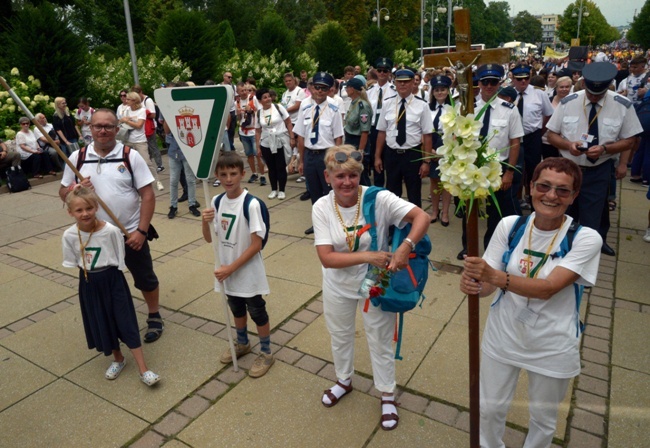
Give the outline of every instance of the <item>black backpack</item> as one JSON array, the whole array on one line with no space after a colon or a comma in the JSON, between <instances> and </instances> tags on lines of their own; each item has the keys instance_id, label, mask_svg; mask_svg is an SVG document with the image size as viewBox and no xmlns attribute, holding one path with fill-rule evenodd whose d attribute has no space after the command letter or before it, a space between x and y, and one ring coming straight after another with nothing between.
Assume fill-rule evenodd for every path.
<instances>
[{"instance_id":1,"label":"black backpack","mask_svg":"<svg viewBox=\"0 0 650 448\"><path fill-rule=\"evenodd\" d=\"M7 181L7 185L11 193L19 192L27 190L31 188L31 186L24 172L21 167L18 165L10 168L6 171Z\"/></svg>"},{"instance_id":2,"label":"black backpack","mask_svg":"<svg viewBox=\"0 0 650 448\"><path fill-rule=\"evenodd\" d=\"M266 231L264 238L262 240L262 249L264 248L268 240L269 233L270 229L270 216L268 208L264 202L260 199L246 191L246 195L244 199L243 209L243 213L245 218L248 224L250 219L249 208L250 203L253 199L257 199L260 205L260 209L263 222L265 223ZM222 199L225 194L226 193L222 193L215 198L214 203L214 207L217 214Z\"/></svg>"}]
</instances>

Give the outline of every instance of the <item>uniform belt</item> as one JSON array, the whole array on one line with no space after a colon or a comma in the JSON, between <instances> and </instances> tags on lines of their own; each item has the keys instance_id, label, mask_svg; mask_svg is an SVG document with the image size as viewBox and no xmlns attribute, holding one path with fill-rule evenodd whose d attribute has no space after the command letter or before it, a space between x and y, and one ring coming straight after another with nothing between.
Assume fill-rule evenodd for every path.
<instances>
[{"instance_id":1,"label":"uniform belt","mask_svg":"<svg viewBox=\"0 0 650 448\"><path fill-rule=\"evenodd\" d=\"M312 153L317 154L318 154L322 153L326 151L326 149L316 149L306 148L304 149Z\"/></svg>"},{"instance_id":2,"label":"uniform belt","mask_svg":"<svg viewBox=\"0 0 650 448\"><path fill-rule=\"evenodd\" d=\"M404 154L409 151L411 150L415 150L419 151L421 147L421 145L419 145L415 147L402 149L403 148L391 148L389 147L391 150L398 154Z\"/></svg>"},{"instance_id":3,"label":"uniform belt","mask_svg":"<svg viewBox=\"0 0 650 448\"><path fill-rule=\"evenodd\" d=\"M579 165L580 168L582 172L591 171L600 168L600 166L603 164L599 164L597 165L587 166Z\"/></svg>"}]
</instances>

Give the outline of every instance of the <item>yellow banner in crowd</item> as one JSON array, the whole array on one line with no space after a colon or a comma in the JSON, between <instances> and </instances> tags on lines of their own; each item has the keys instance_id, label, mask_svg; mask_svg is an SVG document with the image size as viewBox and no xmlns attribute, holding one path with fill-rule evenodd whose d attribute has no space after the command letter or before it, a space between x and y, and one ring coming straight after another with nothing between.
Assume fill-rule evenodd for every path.
<instances>
[{"instance_id":1,"label":"yellow banner in crowd","mask_svg":"<svg viewBox=\"0 0 650 448\"><path fill-rule=\"evenodd\" d=\"M551 58L562 59L568 56L568 52L558 52L549 47L546 47L544 55L545 58Z\"/></svg>"}]
</instances>

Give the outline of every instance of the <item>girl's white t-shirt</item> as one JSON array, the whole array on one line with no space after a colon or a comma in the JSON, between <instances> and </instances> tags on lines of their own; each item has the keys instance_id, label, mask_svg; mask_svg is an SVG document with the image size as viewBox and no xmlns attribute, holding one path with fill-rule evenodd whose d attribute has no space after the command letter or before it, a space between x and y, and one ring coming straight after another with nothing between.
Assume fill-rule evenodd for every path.
<instances>
[{"instance_id":1,"label":"girl's white t-shirt","mask_svg":"<svg viewBox=\"0 0 650 448\"><path fill-rule=\"evenodd\" d=\"M123 271L126 269L124 261L124 238L120 230L111 223L107 222L102 228L91 235L89 232L79 231L83 243L87 245L84 252L86 268L89 271L114 266ZM63 266L69 268L84 268L77 228L76 223L64 231L62 239L63 253Z\"/></svg>"}]
</instances>

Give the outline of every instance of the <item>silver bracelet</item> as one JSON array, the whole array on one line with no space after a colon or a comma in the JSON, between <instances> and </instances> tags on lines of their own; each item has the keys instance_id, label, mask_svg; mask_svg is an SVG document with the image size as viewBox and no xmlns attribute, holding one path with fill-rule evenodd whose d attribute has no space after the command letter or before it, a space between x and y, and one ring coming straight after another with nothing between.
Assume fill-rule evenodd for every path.
<instances>
[{"instance_id":1,"label":"silver bracelet","mask_svg":"<svg viewBox=\"0 0 650 448\"><path fill-rule=\"evenodd\" d=\"M402 241L405 242L411 247L411 251L414 251L415 249L415 244L411 239L407 237Z\"/></svg>"}]
</instances>

